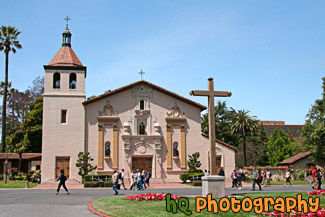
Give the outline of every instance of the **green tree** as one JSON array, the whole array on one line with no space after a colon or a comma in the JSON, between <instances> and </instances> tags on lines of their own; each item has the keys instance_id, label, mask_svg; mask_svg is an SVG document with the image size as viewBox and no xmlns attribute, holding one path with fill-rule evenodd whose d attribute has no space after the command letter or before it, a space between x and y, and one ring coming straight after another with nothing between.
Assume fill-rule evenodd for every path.
<instances>
[{"instance_id":1,"label":"green tree","mask_svg":"<svg viewBox=\"0 0 325 217\"><path fill-rule=\"evenodd\" d=\"M271 166L276 166L282 161L288 158L293 156L294 154L293 146L291 145L292 141L292 139L291 135L286 134L283 129L275 129L272 133L267 144L267 148L266 155Z\"/></svg>"},{"instance_id":2,"label":"green tree","mask_svg":"<svg viewBox=\"0 0 325 217\"><path fill-rule=\"evenodd\" d=\"M191 173L195 172L199 172L198 168L201 166L201 162L198 160L200 156L200 153L198 152L193 153L192 155L188 155L189 159L187 163L189 168L189 172Z\"/></svg>"},{"instance_id":3,"label":"green tree","mask_svg":"<svg viewBox=\"0 0 325 217\"><path fill-rule=\"evenodd\" d=\"M84 182L84 177L90 172L98 168L96 167L98 166L93 166L89 163L94 160L94 159L90 157L90 153L88 152L82 153L84 152L79 152L78 157L77 164L76 162L76 167L79 167L79 171L78 173L82 178L82 182Z\"/></svg>"},{"instance_id":4,"label":"green tree","mask_svg":"<svg viewBox=\"0 0 325 217\"><path fill-rule=\"evenodd\" d=\"M237 147L239 143L239 138L238 134L233 134L231 131L231 125L233 117L233 114L228 108L225 101L221 102L222 101L218 101L218 102L214 109L215 115L215 128L216 138L220 140L229 144ZM209 124L208 115L207 113L202 115L201 120L201 131L207 134L209 133Z\"/></svg>"},{"instance_id":5,"label":"green tree","mask_svg":"<svg viewBox=\"0 0 325 217\"><path fill-rule=\"evenodd\" d=\"M309 111L306 117L305 125L304 125L302 133L303 138L304 150L311 152L311 156L315 162L324 165L325 163L325 154L324 137L323 131L325 127L325 77L322 78L323 82L323 99L319 99L315 100L315 103Z\"/></svg>"},{"instance_id":6,"label":"green tree","mask_svg":"<svg viewBox=\"0 0 325 217\"><path fill-rule=\"evenodd\" d=\"M21 157L23 153L41 153L42 145L42 122L43 102L43 98L42 97L35 99L35 102L30 105L30 112L25 115L23 123L19 127L16 131L7 138L6 143L8 144L10 151L12 151L19 154L20 159L19 168L21 163Z\"/></svg>"},{"instance_id":7,"label":"green tree","mask_svg":"<svg viewBox=\"0 0 325 217\"><path fill-rule=\"evenodd\" d=\"M234 114L233 118L233 122L231 126L231 131L234 135L236 133L240 135L241 135L242 139L243 149L243 158L244 166L247 166L246 148L247 144L247 136L255 134L258 128L258 121L256 120L256 116L250 116L248 115L249 111L247 110L239 110L237 111L233 109L232 111Z\"/></svg>"},{"instance_id":8,"label":"green tree","mask_svg":"<svg viewBox=\"0 0 325 217\"><path fill-rule=\"evenodd\" d=\"M18 49L22 48L22 47L18 40L18 37L21 32L16 29L15 27L9 26L1 26L0 29L0 51L4 51L5 55L5 80L3 97L2 118L2 143L1 152L5 152L6 130L6 109L7 99L8 89L7 91L8 85L8 76L9 58L9 54L11 51L16 54L16 49Z\"/></svg>"},{"instance_id":9,"label":"green tree","mask_svg":"<svg viewBox=\"0 0 325 217\"><path fill-rule=\"evenodd\" d=\"M268 165L268 160L266 156L266 147L268 139L266 133L266 132L262 124L260 124L255 134L247 137L247 150L246 155L250 156L247 160L247 164L250 165L258 165L262 166L264 165ZM241 144L238 152L236 152L236 165L241 166L243 166L243 153L242 142Z\"/></svg>"}]
</instances>

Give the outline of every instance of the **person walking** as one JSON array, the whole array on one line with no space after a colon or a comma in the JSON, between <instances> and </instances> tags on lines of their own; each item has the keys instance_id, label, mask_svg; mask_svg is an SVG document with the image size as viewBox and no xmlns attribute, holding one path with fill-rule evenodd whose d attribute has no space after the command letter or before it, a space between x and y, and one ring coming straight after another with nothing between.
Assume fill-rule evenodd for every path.
<instances>
[{"instance_id":1,"label":"person walking","mask_svg":"<svg viewBox=\"0 0 325 217\"><path fill-rule=\"evenodd\" d=\"M137 190L144 190L144 188L142 184L141 175L140 171L138 168L137 170L136 176L137 180L137 188L138 186Z\"/></svg>"},{"instance_id":2,"label":"person walking","mask_svg":"<svg viewBox=\"0 0 325 217\"><path fill-rule=\"evenodd\" d=\"M134 183L133 185L134 181L134 175L133 170L131 170L130 177L130 190L132 190L134 186Z\"/></svg>"},{"instance_id":3,"label":"person walking","mask_svg":"<svg viewBox=\"0 0 325 217\"><path fill-rule=\"evenodd\" d=\"M141 174L141 180L142 184L146 190L147 187L145 181L146 173L144 169Z\"/></svg>"},{"instance_id":4,"label":"person walking","mask_svg":"<svg viewBox=\"0 0 325 217\"><path fill-rule=\"evenodd\" d=\"M119 181L118 177L119 175L117 170L114 170L114 174L112 178L113 184L113 190L115 191L115 195L118 195L117 184L118 186L118 179Z\"/></svg>"},{"instance_id":5,"label":"person walking","mask_svg":"<svg viewBox=\"0 0 325 217\"><path fill-rule=\"evenodd\" d=\"M253 178L252 191L255 191L255 185L257 184L259 187L260 192L262 190L259 180L259 176L261 176L261 175L257 169L258 168L254 167Z\"/></svg>"},{"instance_id":6,"label":"person walking","mask_svg":"<svg viewBox=\"0 0 325 217\"><path fill-rule=\"evenodd\" d=\"M312 188L315 189L317 188L317 172L316 167L314 167L311 172L312 172L313 185Z\"/></svg>"},{"instance_id":7,"label":"person walking","mask_svg":"<svg viewBox=\"0 0 325 217\"><path fill-rule=\"evenodd\" d=\"M58 187L57 190L56 195L58 195L61 187L62 185L65 190L67 194L71 194L70 193L66 187L65 183L67 179L65 175L64 174L64 169L62 169L60 170L61 174L57 177L59 178L55 181L59 181Z\"/></svg>"},{"instance_id":8,"label":"person walking","mask_svg":"<svg viewBox=\"0 0 325 217\"><path fill-rule=\"evenodd\" d=\"M268 187L266 186L270 187L271 171L270 173L269 169L266 169L266 174L265 172L266 180L266 185L263 187Z\"/></svg>"},{"instance_id":9,"label":"person walking","mask_svg":"<svg viewBox=\"0 0 325 217\"><path fill-rule=\"evenodd\" d=\"M284 185L285 187L287 183L291 184L289 185L292 186L291 183L291 175L288 168L287 170L286 168L286 181Z\"/></svg>"},{"instance_id":10,"label":"person walking","mask_svg":"<svg viewBox=\"0 0 325 217\"><path fill-rule=\"evenodd\" d=\"M235 168L232 174L233 185L232 183L233 187L235 187L237 189L238 188L238 184L237 175L236 169Z\"/></svg>"},{"instance_id":11,"label":"person walking","mask_svg":"<svg viewBox=\"0 0 325 217\"><path fill-rule=\"evenodd\" d=\"M318 185L317 190L321 190L321 189L322 179L321 181L322 177L321 170L319 169L317 169L317 173L316 176Z\"/></svg>"},{"instance_id":12,"label":"person walking","mask_svg":"<svg viewBox=\"0 0 325 217\"><path fill-rule=\"evenodd\" d=\"M124 187L124 190L126 190L126 188L124 182L124 170L123 168L119 174L119 179L121 184L120 185Z\"/></svg>"},{"instance_id":13,"label":"person walking","mask_svg":"<svg viewBox=\"0 0 325 217\"><path fill-rule=\"evenodd\" d=\"M240 190L242 189L242 175L243 171L240 167L236 167L237 171L236 171L237 173L237 177L238 187L239 185L238 190Z\"/></svg>"},{"instance_id":14,"label":"person walking","mask_svg":"<svg viewBox=\"0 0 325 217\"><path fill-rule=\"evenodd\" d=\"M147 167L146 172L147 170L146 175L146 181L147 187L150 187L149 180L150 182L151 175L149 170Z\"/></svg>"}]
</instances>

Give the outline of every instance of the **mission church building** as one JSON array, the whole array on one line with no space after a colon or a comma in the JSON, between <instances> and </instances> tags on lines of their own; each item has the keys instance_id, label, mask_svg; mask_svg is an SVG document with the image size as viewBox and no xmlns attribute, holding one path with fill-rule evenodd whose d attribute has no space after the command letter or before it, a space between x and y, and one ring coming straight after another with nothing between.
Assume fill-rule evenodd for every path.
<instances>
[{"instance_id":1,"label":"mission church building","mask_svg":"<svg viewBox=\"0 0 325 217\"><path fill-rule=\"evenodd\" d=\"M115 169L125 169L126 182L128 182L131 170L148 168L152 174L152 181L157 183L174 182L180 182L179 175L188 169L187 162L188 156L196 152L200 153L201 170L209 169L209 153L210 145L207 135L201 133L201 112L207 108L202 105L149 82L142 80L103 94L99 96L86 100L85 89L85 82L87 71L71 48L71 33L67 27L63 33L63 42L61 48L48 65L44 65L45 73L45 82L43 116L42 163L42 183L51 182L59 175L60 168L64 170L68 178L80 181L79 170L76 166L79 152L90 152L90 156L94 158L93 165L97 165L97 170L91 173L98 174L112 174ZM235 153L237 149L221 141L216 140L216 168L224 167L226 178L229 182L231 173L235 166Z\"/></svg>"}]
</instances>

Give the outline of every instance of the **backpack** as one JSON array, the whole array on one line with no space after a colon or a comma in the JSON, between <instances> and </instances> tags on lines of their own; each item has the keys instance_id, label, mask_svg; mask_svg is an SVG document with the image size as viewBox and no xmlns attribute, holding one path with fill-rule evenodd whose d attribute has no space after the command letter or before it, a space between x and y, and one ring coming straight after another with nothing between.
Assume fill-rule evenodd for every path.
<instances>
[{"instance_id":1,"label":"backpack","mask_svg":"<svg viewBox=\"0 0 325 217\"><path fill-rule=\"evenodd\" d=\"M122 177L121 173L119 173L118 178L118 179L122 179Z\"/></svg>"},{"instance_id":2,"label":"backpack","mask_svg":"<svg viewBox=\"0 0 325 217\"><path fill-rule=\"evenodd\" d=\"M272 175L271 171L269 177L270 175L270 179Z\"/></svg>"},{"instance_id":3,"label":"backpack","mask_svg":"<svg viewBox=\"0 0 325 217\"><path fill-rule=\"evenodd\" d=\"M258 179L258 180L262 180L261 172L260 174L259 172Z\"/></svg>"}]
</instances>

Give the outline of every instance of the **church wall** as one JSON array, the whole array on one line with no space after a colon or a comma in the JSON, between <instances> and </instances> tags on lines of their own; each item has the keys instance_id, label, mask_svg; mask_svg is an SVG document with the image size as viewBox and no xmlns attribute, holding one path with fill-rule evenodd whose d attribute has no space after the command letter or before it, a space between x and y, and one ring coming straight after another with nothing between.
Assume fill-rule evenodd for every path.
<instances>
[{"instance_id":1,"label":"church wall","mask_svg":"<svg viewBox=\"0 0 325 217\"><path fill-rule=\"evenodd\" d=\"M160 179L163 182L179 181L179 174L185 171L180 168L181 158L172 160L172 170L167 170L167 150L166 146L167 142L167 123L166 121L167 113L174 106L175 101L180 109L181 113L185 112L186 138L186 160L188 160L188 155L198 151L200 152L200 160L202 164L201 169L208 169L208 158L209 140L201 136L201 113L200 109L156 90L152 90L152 98L149 99L150 113L147 124L146 130L149 135L153 135L155 130L153 121L156 119L160 126L161 138L161 151L159 151L160 157L158 157L155 148L155 140L148 136L143 136L146 149L145 153L141 153L134 147L140 142L140 137L136 139L131 139L131 147L130 151L125 152L123 136L125 134L123 126L126 122L130 125L131 135L137 135L135 120L135 111L137 104L136 98L132 98L132 88L117 94L105 98L99 101L86 105L86 147L89 151L92 157L95 159L94 164L98 164L98 111L101 111L106 104L108 100L119 118L118 125L118 144L119 148L118 153L119 158L118 167L120 169L124 168L125 172L126 182L128 182L130 170L132 169L132 155L153 155L152 167L156 169L153 171L152 178ZM234 155L234 151L230 149L220 146L223 153L227 158L224 163L226 163L226 174L229 173L228 165L233 169ZM178 142L179 157L181 155L181 131L180 126L172 126L172 144ZM104 138L111 138L113 131L104 131ZM102 172L112 173L113 169L107 165ZM130 116L133 120L128 122ZM105 166L108 163L104 162Z\"/></svg>"},{"instance_id":2,"label":"church wall","mask_svg":"<svg viewBox=\"0 0 325 217\"><path fill-rule=\"evenodd\" d=\"M84 120L85 122L84 108L81 103L85 99L82 97L56 97L52 96L50 97L44 96L43 113L43 126L42 149L42 183L55 178L56 157L70 157L70 179L75 179L80 180L80 176L78 174L78 170L75 166L77 159L78 153L84 151ZM61 124L61 109L67 109L67 124Z\"/></svg>"}]
</instances>

